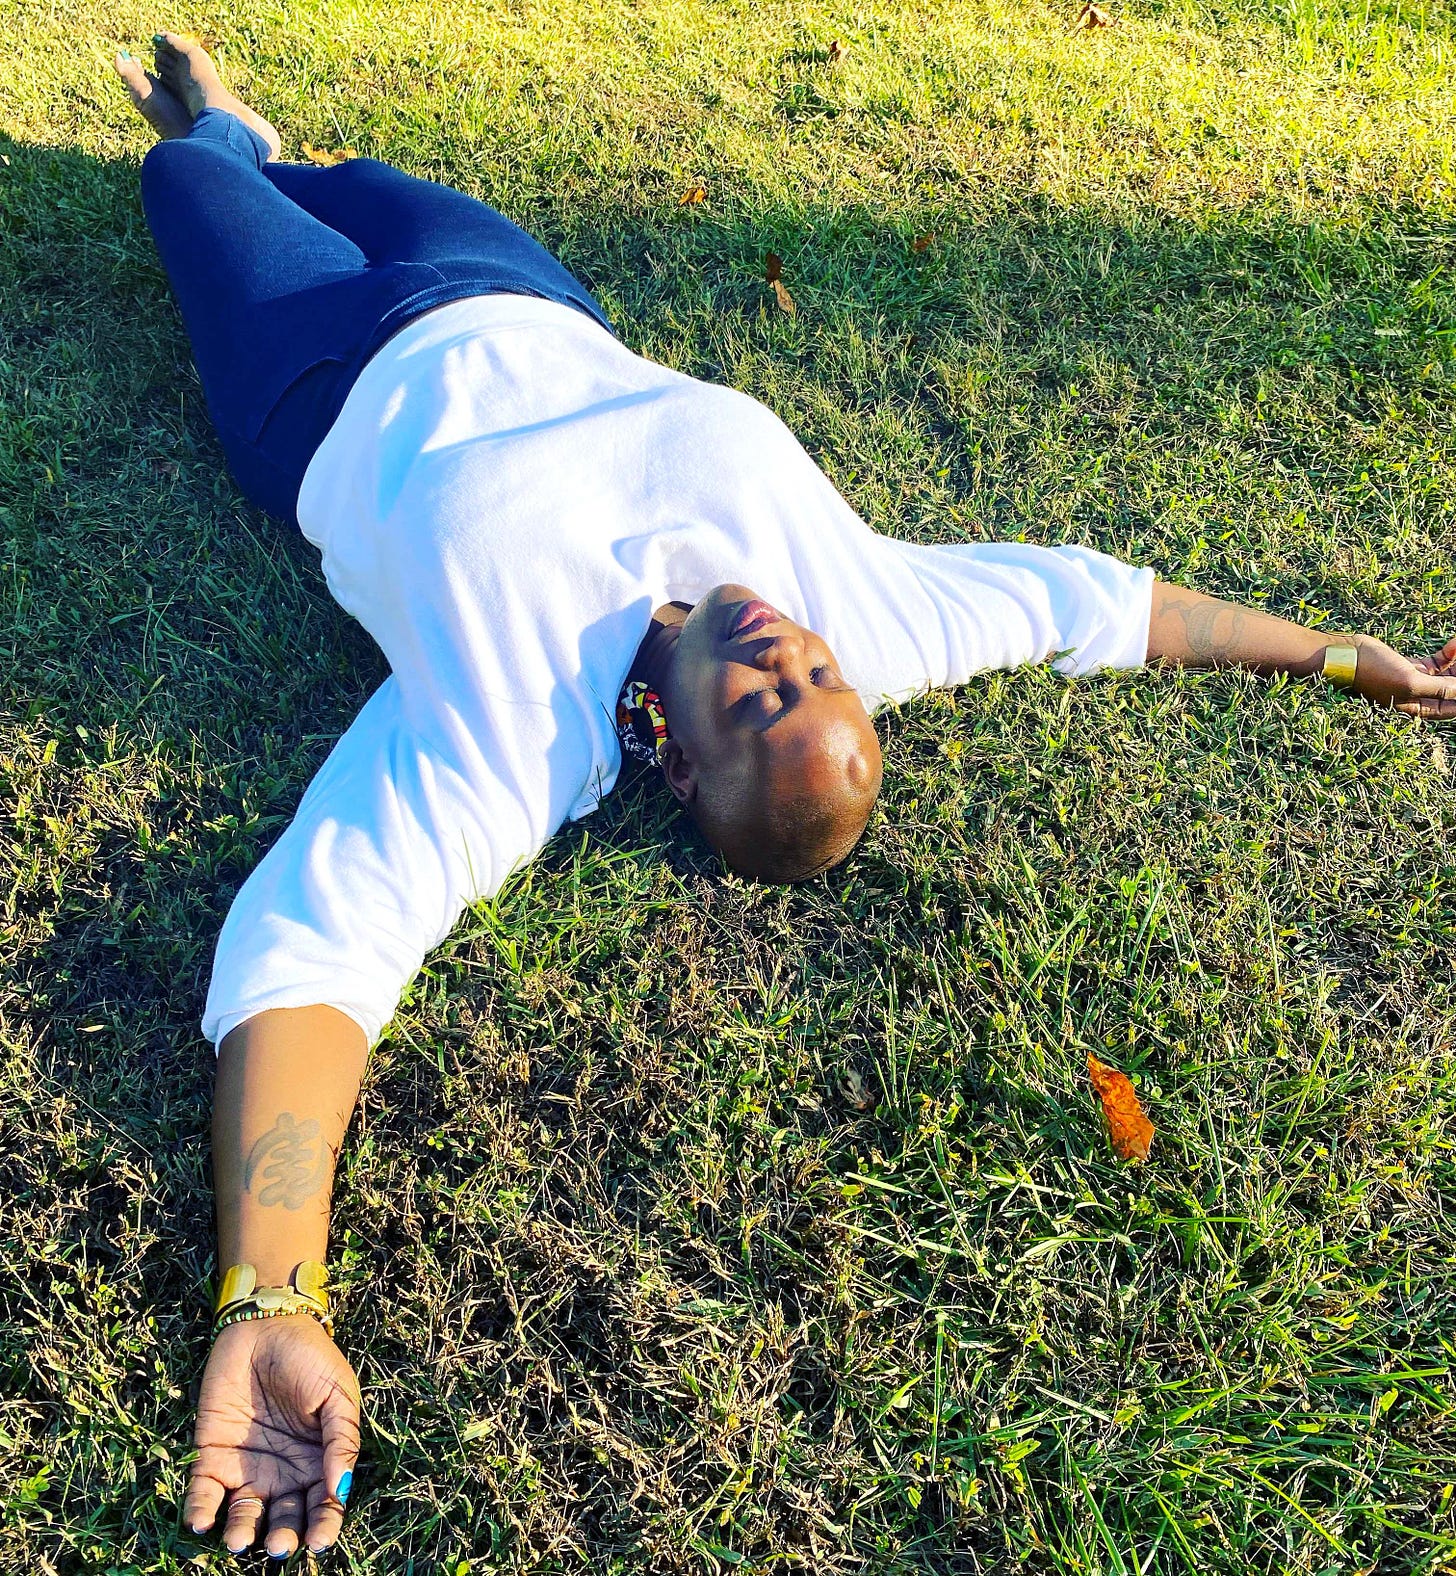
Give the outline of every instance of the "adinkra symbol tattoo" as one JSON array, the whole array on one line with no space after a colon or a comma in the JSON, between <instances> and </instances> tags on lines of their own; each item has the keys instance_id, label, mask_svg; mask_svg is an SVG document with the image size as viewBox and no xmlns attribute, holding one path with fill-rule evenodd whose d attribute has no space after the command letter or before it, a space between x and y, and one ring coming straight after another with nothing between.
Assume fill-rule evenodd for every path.
<instances>
[{"instance_id":1,"label":"adinkra symbol tattoo","mask_svg":"<svg viewBox=\"0 0 1456 1576\"><path fill-rule=\"evenodd\" d=\"M321 1139L319 1122L314 1118L298 1123L291 1112L282 1112L273 1127L254 1143L246 1160L243 1183L245 1192L252 1193L255 1177L262 1183L255 1196L260 1206L281 1205L288 1209L298 1209L318 1192L325 1179L327 1168L326 1147Z\"/></svg>"},{"instance_id":2,"label":"adinkra symbol tattoo","mask_svg":"<svg viewBox=\"0 0 1456 1576\"><path fill-rule=\"evenodd\" d=\"M1243 609L1177 601L1167 611L1183 621L1189 649L1198 656L1217 658L1229 656L1242 636L1248 619Z\"/></svg>"}]
</instances>

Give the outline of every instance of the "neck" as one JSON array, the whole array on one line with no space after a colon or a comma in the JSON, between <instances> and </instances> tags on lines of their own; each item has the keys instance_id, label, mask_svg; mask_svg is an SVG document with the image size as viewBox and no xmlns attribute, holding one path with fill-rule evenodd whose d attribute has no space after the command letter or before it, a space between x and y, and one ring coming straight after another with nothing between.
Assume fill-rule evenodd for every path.
<instances>
[{"instance_id":1,"label":"neck","mask_svg":"<svg viewBox=\"0 0 1456 1576\"><path fill-rule=\"evenodd\" d=\"M654 611L651 625L638 648L628 676L644 683L665 699L670 684L677 643L683 625L691 608L686 604L674 602Z\"/></svg>"}]
</instances>

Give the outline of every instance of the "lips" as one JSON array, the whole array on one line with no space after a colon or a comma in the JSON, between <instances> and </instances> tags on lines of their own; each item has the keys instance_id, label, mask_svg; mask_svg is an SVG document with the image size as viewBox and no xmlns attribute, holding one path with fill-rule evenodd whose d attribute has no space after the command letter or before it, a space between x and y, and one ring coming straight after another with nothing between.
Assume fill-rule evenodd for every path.
<instances>
[{"instance_id":1,"label":"lips","mask_svg":"<svg viewBox=\"0 0 1456 1576\"><path fill-rule=\"evenodd\" d=\"M728 638L737 639L755 633L769 624L779 621L782 615L769 604L759 599L751 599L743 604L736 613L728 629Z\"/></svg>"}]
</instances>

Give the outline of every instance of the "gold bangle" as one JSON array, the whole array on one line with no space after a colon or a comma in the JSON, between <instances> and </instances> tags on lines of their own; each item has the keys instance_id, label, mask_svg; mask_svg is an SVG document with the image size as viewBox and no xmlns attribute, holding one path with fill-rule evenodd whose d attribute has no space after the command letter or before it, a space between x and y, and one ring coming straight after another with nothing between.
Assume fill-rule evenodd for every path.
<instances>
[{"instance_id":1,"label":"gold bangle","mask_svg":"<svg viewBox=\"0 0 1456 1576\"><path fill-rule=\"evenodd\" d=\"M257 1287L256 1269L250 1264L235 1264L224 1273L214 1308L214 1333L231 1324L253 1318L277 1317L293 1313L307 1313L319 1319L331 1333L332 1327L326 1268L321 1262L301 1261L290 1274L290 1284L279 1287Z\"/></svg>"},{"instance_id":2,"label":"gold bangle","mask_svg":"<svg viewBox=\"0 0 1456 1576\"><path fill-rule=\"evenodd\" d=\"M1324 678L1339 687L1349 687L1355 682L1358 662L1358 647L1347 645L1333 645L1326 647L1321 671Z\"/></svg>"}]
</instances>

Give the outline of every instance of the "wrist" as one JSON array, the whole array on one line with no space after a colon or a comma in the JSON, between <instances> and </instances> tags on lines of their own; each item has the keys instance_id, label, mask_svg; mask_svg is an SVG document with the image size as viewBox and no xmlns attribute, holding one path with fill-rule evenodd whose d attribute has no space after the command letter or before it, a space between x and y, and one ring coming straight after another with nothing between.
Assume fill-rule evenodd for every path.
<instances>
[{"instance_id":1,"label":"wrist","mask_svg":"<svg viewBox=\"0 0 1456 1576\"><path fill-rule=\"evenodd\" d=\"M1318 672L1325 680L1339 688L1357 688L1359 644L1356 640L1346 637L1334 641L1324 647Z\"/></svg>"},{"instance_id":2,"label":"wrist","mask_svg":"<svg viewBox=\"0 0 1456 1576\"><path fill-rule=\"evenodd\" d=\"M332 1325L327 1269L321 1261L305 1260L296 1265L286 1279L272 1284L260 1280L255 1266L249 1263L232 1264L223 1273L214 1304L214 1335L237 1323L268 1321L300 1315L316 1319L331 1333Z\"/></svg>"}]
</instances>

